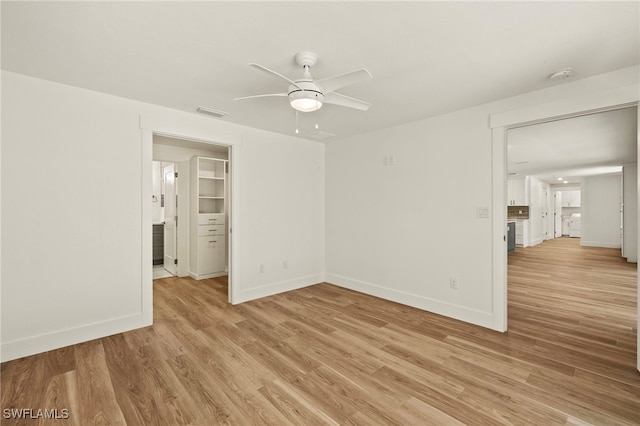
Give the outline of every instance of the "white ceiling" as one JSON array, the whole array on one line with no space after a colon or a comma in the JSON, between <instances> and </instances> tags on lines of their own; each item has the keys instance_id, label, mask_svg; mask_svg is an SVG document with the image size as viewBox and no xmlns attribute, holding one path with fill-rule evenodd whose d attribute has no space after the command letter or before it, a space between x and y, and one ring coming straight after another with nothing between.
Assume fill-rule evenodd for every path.
<instances>
[{"instance_id":1,"label":"white ceiling","mask_svg":"<svg viewBox=\"0 0 640 426\"><path fill-rule=\"evenodd\" d=\"M552 71L569 66L575 69L573 80L639 64L640 2L627 2L314 2L239 2L10 2L2 1L2 69L191 112L201 105L231 113L224 120L293 136L296 116L283 97L233 101L237 97L282 91L282 82L247 65L253 61L293 78L299 75L293 56L297 51L310 50L319 54L319 62L312 72L318 79L365 67L375 78L343 89L342 93L374 104L366 113L328 104L316 113L301 114L301 137L308 137L316 120L322 130L335 134L334 140L560 84L546 78Z\"/></svg>"},{"instance_id":2,"label":"white ceiling","mask_svg":"<svg viewBox=\"0 0 640 426\"><path fill-rule=\"evenodd\" d=\"M532 175L552 184L560 184L566 180L570 184L579 183L584 176L618 172L621 166L637 163L637 107L633 107L512 129L508 130L507 147L508 172L520 175Z\"/></svg>"}]
</instances>

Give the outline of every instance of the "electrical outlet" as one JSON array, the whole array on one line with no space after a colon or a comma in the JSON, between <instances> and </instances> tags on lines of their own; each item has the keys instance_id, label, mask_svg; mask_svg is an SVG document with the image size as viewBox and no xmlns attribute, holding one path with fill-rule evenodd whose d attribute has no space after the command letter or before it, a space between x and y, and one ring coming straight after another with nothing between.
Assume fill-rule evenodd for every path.
<instances>
[{"instance_id":1,"label":"electrical outlet","mask_svg":"<svg viewBox=\"0 0 640 426\"><path fill-rule=\"evenodd\" d=\"M458 280L456 277L452 276L450 278L450 288L453 289L458 289Z\"/></svg>"},{"instance_id":2,"label":"electrical outlet","mask_svg":"<svg viewBox=\"0 0 640 426\"><path fill-rule=\"evenodd\" d=\"M288 261L286 260L284 260L282 264L282 268L284 269L288 269Z\"/></svg>"},{"instance_id":3,"label":"electrical outlet","mask_svg":"<svg viewBox=\"0 0 640 426\"><path fill-rule=\"evenodd\" d=\"M259 268L259 273L262 273L260 274L264 273L265 268L263 264L260 264L258 270Z\"/></svg>"}]
</instances>

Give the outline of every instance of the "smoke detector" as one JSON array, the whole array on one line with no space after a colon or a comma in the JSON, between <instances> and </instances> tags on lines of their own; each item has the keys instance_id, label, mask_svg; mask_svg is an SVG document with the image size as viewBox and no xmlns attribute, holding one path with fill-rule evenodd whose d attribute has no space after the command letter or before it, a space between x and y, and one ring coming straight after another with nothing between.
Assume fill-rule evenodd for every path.
<instances>
[{"instance_id":1,"label":"smoke detector","mask_svg":"<svg viewBox=\"0 0 640 426\"><path fill-rule=\"evenodd\" d=\"M565 68L557 71L549 75L549 79L553 81L562 80L569 78L573 73L574 72L573 68Z\"/></svg>"}]
</instances>

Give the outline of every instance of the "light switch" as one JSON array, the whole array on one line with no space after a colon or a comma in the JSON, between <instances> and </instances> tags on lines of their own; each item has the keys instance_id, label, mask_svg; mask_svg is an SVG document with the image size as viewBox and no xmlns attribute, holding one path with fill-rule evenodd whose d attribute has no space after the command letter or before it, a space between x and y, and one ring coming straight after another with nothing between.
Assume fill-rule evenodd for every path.
<instances>
[{"instance_id":1,"label":"light switch","mask_svg":"<svg viewBox=\"0 0 640 426\"><path fill-rule=\"evenodd\" d=\"M485 206L478 206L476 210L476 217L479 218L489 218L489 208Z\"/></svg>"}]
</instances>

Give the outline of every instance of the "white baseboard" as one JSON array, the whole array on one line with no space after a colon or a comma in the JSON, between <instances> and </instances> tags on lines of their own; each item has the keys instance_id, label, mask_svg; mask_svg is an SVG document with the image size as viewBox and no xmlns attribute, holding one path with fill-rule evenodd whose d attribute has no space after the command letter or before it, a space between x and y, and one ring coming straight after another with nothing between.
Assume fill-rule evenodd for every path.
<instances>
[{"instance_id":1,"label":"white baseboard","mask_svg":"<svg viewBox=\"0 0 640 426\"><path fill-rule=\"evenodd\" d=\"M530 242L530 246L534 246L539 244L543 242L545 240L543 239L535 239L537 240L533 240Z\"/></svg>"},{"instance_id":2,"label":"white baseboard","mask_svg":"<svg viewBox=\"0 0 640 426\"><path fill-rule=\"evenodd\" d=\"M190 271L188 276L196 280L200 280L205 279L218 277L228 275L228 272L224 271L222 272L213 273L207 274L196 274Z\"/></svg>"},{"instance_id":3,"label":"white baseboard","mask_svg":"<svg viewBox=\"0 0 640 426\"><path fill-rule=\"evenodd\" d=\"M143 314L140 313L95 323L87 324L71 328L53 332L10 341L2 344L2 362L24 357L104 337L152 325L152 321L145 321Z\"/></svg>"},{"instance_id":4,"label":"white baseboard","mask_svg":"<svg viewBox=\"0 0 640 426\"><path fill-rule=\"evenodd\" d=\"M494 320L492 313L475 310L414 294L396 290L334 274L326 274L326 281L328 283L395 302L466 322L488 328L493 330Z\"/></svg>"},{"instance_id":5,"label":"white baseboard","mask_svg":"<svg viewBox=\"0 0 640 426\"><path fill-rule=\"evenodd\" d=\"M324 276L321 274L307 276L301 277L293 279L264 285L246 290L241 289L238 293L240 298L234 304L240 303L293 290L324 282Z\"/></svg>"},{"instance_id":6,"label":"white baseboard","mask_svg":"<svg viewBox=\"0 0 640 426\"><path fill-rule=\"evenodd\" d=\"M611 248L615 248L620 249L622 244L618 243L603 242L593 241L586 241L583 239L581 239L580 244L582 246L594 247Z\"/></svg>"}]
</instances>

